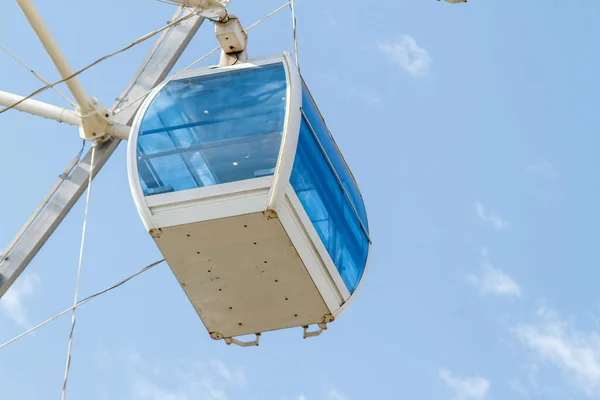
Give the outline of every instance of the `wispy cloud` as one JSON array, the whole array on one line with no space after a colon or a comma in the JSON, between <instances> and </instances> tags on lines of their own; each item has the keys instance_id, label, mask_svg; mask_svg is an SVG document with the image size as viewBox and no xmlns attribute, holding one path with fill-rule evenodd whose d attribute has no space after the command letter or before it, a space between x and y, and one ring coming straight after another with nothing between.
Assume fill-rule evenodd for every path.
<instances>
[{"instance_id":1,"label":"wispy cloud","mask_svg":"<svg viewBox=\"0 0 600 400\"><path fill-rule=\"evenodd\" d=\"M349 400L349 398L340 392L335 388L330 388L327 393L327 400Z\"/></svg>"},{"instance_id":2,"label":"wispy cloud","mask_svg":"<svg viewBox=\"0 0 600 400\"><path fill-rule=\"evenodd\" d=\"M510 379L507 383L508 388L513 392L519 395L523 396L528 397L530 393L530 391L527 387L521 380L517 379Z\"/></svg>"},{"instance_id":3,"label":"wispy cloud","mask_svg":"<svg viewBox=\"0 0 600 400\"><path fill-rule=\"evenodd\" d=\"M418 45L413 37L409 35L401 35L398 40L391 42L378 42L378 49L384 54L386 58L397 65L410 75L418 77L426 75L428 72L432 63L432 59L428 51Z\"/></svg>"},{"instance_id":4,"label":"wispy cloud","mask_svg":"<svg viewBox=\"0 0 600 400\"><path fill-rule=\"evenodd\" d=\"M133 380L130 393L132 398L136 400L193 400L197 399L216 400L228 400L227 387L225 383L209 373L200 370L196 368L191 368L185 372L171 372L167 378L163 377L159 381L156 376L150 376L146 374L140 374Z\"/></svg>"},{"instance_id":5,"label":"wispy cloud","mask_svg":"<svg viewBox=\"0 0 600 400\"><path fill-rule=\"evenodd\" d=\"M321 26L326 27L324 28L334 29L338 27L338 25L339 25L337 20L331 16L325 16L321 21Z\"/></svg>"},{"instance_id":6,"label":"wispy cloud","mask_svg":"<svg viewBox=\"0 0 600 400\"><path fill-rule=\"evenodd\" d=\"M489 392L490 386L489 381L479 376L464 378L456 376L446 369L442 369L439 373L440 378L454 393L456 400L481 400L485 398Z\"/></svg>"},{"instance_id":7,"label":"wispy cloud","mask_svg":"<svg viewBox=\"0 0 600 400\"><path fill-rule=\"evenodd\" d=\"M558 174L554 166L550 162L546 161L541 162L529 165L527 168L528 173L532 175L541 179L550 180L554 180L558 179Z\"/></svg>"},{"instance_id":8,"label":"wispy cloud","mask_svg":"<svg viewBox=\"0 0 600 400\"><path fill-rule=\"evenodd\" d=\"M151 363L144 359L137 352L130 350L123 357L126 361L127 371L130 378L130 398L134 400L229 400L229 391L245 386L247 382L245 373L240 368L232 368L220 360L213 360L209 362L178 362L177 366Z\"/></svg>"},{"instance_id":9,"label":"wispy cloud","mask_svg":"<svg viewBox=\"0 0 600 400\"><path fill-rule=\"evenodd\" d=\"M496 231L509 230L510 226L509 222L505 220L500 216L494 213L487 213L484 205L480 202L476 200L475 206L475 210L479 218L483 221L491 224Z\"/></svg>"},{"instance_id":10,"label":"wispy cloud","mask_svg":"<svg viewBox=\"0 0 600 400\"><path fill-rule=\"evenodd\" d=\"M522 343L537 354L545 361L557 367L585 394L592 397L600 398L600 337L597 332L580 330L565 321L560 320L555 313L542 307L538 312L538 322L520 325L514 331Z\"/></svg>"},{"instance_id":11,"label":"wispy cloud","mask_svg":"<svg viewBox=\"0 0 600 400\"><path fill-rule=\"evenodd\" d=\"M518 367L511 370L514 376L507 381L507 388L517 396L526 398L530 397L538 399L550 398L555 399L568 399L572 400L572 389L559 380L554 378L549 379L538 360L533 361L530 357L522 362Z\"/></svg>"},{"instance_id":12,"label":"wispy cloud","mask_svg":"<svg viewBox=\"0 0 600 400\"><path fill-rule=\"evenodd\" d=\"M351 86L347 92L347 97L350 99L356 99L361 101L365 104L369 106L373 106L378 105L382 103L381 97L373 92L367 90L361 89L355 86Z\"/></svg>"},{"instance_id":13,"label":"wispy cloud","mask_svg":"<svg viewBox=\"0 0 600 400\"><path fill-rule=\"evenodd\" d=\"M509 297L521 297L521 290L518 284L506 273L502 269L494 267L489 260L488 250L484 248L481 250L482 262L482 271L480 275L468 275L466 279L483 293L490 294L501 295Z\"/></svg>"},{"instance_id":14,"label":"wispy cloud","mask_svg":"<svg viewBox=\"0 0 600 400\"><path fill-rule=\"evenodd\" d=\"M103 371L109 370L113 363L112 356L109 351L107 346L103 342L99 342L92 353L92 358L97 368Z\"/></svg>"},{"instance_id":15,"label":"wispy cloud","mask_svg":"<svg viewBox=\"0 0 600 400\"><path fill-rule=\"evenodd\" d=\"M530 193L543 204L548 205L554 204L558 201L564 200L565 195L561 186L557 184L560 176L554 165L547 161L542 161L527 166L526 171L529 184Z\"/></svg>"},{"instance_id":16,"label":"wispy cloud","mask_svg":"<svg viewBox=\"0 0 600 400\"><path fill-rule=\"evenodd\" d=\"M135 382L132 389L131 394L134 399L155 400L188 400L189 398L187 394L179 389L174 389L168 390L163 388L146 378L139 377Z\"/></svg>"},{"instance_id":17,"label":"wispy cloud","mask_svg":"<svg viewBox=\"0 0 600 400\"><path fill-rule=\"evenodd\" d=\"M297 396L292 398L288 397L287 397L281 400L307 400L307 397L303 394L301 394Z\"/></svg>"},{"instance_id":18,"label":"wispy cloud","mask_svg":"<svg viewBox=\"0 0 600 400\"><path fill-rule=\"evenodd\" d=\"M211 363L216 373L222 378L228 382L233 384L237 386L245 386L247 382L245 374L242 369L232 369L223 362L219 360L212 360Z\"/></svg>"},{"instance_id":19,"label":"wispy cloud","mask_svg":"<svg viewBox=\"0 0 600 400\"><path fill-rule=\"evenodd\" d=\"M20 327L26 329L30 327L30 323L25 305L25 299L33 295L38 288L40 283L39 277L35 275L29 275L23 277L12 286L2 298L0 301L0 307L3 313L12 320Z\"/></svg>"}]
</instances>

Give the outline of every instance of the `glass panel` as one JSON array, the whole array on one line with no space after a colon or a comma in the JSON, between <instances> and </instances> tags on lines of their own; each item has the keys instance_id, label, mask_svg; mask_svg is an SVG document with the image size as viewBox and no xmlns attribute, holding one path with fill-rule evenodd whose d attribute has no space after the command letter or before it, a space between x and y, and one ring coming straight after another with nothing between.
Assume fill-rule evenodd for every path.
<instances>
[{"instance_id":1,"label":"glass panel","mask_svg":"<svg viewBox=\"0 0 600 400\"><path fill-rule=\"evenodd\" d=\"M284 128L287 88L286 74L282 63L273 64L171 81L161 91L153 100L142 120L138 140L138 169L145 196L172 191L177 191L273 175L277 162Z\"/></svg>"},{"instance_id":2,"label":"glass panel","mask_svg":"<svg viewBox=\"0 0 600 400\"><path fill-rule=\"evenodd\" d=\"M363 275L367 259L369 245L367 236L362 229L358 218L322 152L305 119L302 119L298 146L291 178L291 183L318 234L340 273L349 291L353 293L356 289Z\"/></svg>"},{"instance_id":3,"label":"glass panel","mask_svg":"<svg viewBox=\"0 0 600 400\"><path fill-rule=\"evenodd\" d=\"M303 85L303 91L302 108L308 119L326 153L334 167L342 182L360 217L363 224L368 232L368 223L364 203L362 197L353 177L347 168L343 158L338 149L324 122L311 98L307 88Z\"/></svg>"}]
</instances>

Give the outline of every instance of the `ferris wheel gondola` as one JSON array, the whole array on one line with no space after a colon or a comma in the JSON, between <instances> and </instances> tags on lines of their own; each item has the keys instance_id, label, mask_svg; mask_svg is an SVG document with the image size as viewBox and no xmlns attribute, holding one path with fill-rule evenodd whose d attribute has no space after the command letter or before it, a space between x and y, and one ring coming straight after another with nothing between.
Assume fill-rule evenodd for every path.
<instances>
[{"instance_id":1,"label":"ferris wheel gondola","mask_svg":"<svg viewBox=\"0 0 600 400\"><path fill-rule=\"evenodd\" d=\"M243 346L258 345L261 333L296 327L304 328L304 338L319 336L353 301L365 277L371 242L366 209L359 187L300 73L297 60L289 53L249 60L246 52L248 36L236 16L224 10L228 0L173 0L195 9L180 9L184 14L143 39L190 20L189 32L196 30L202 17L213 21L222 52L218 66L181 71L160 84L142 81L150 90L123 108L110 111L87 94L77 75L110 56L105 56L84 69L74 72L30 0L17 0L63 78L78 103L75 112L31 99L36 93L51 88L50 84L26 97L0 91L1 112L14 109L78 126L81 138L94 142L85 181L91 185L94 165L101 168L120 140L128 140L128 173L132 195L142 221L213 339ZM4 273L0 275L0 297L14 281L32 257L13 257L27 230L23 230L0 258ZM161 71L152 71L157 77L173 65L159 56L148 59L161 65ZM243 341L238 338L250 334L257 335L254 341ZM144 99L139 109L122 112ZM165 50L173 60L178 48ZM65 216L70 206L62 205ZM94 161L97 152L103 161Z\"/></svg>"},{"instance_id":2,"label":"ferris wheel gondola","mask_svg":"<svg viewBox=\"0 0 600 400\"><path fill-rule=\"evenodd\" d=\"M298 327L304 328L304 337L318 336L345 309L355 296L364 278L371 244L366 209L358 185L328 129L290 54L251 60L245 60L244 35L228 35L225 28L217 26L218 40L236 43L236 51L225 52L220 66L187 71L168 80L154 90L143 103L133 125L128 146L128 167L131 190L142 220L213 339L244 345L257 345L262 332ZM243 342L235 338L250 334L258 335L255 342ZM316 331L308 331L311 325L319 326Z\"/></svg>"}]
</instances>

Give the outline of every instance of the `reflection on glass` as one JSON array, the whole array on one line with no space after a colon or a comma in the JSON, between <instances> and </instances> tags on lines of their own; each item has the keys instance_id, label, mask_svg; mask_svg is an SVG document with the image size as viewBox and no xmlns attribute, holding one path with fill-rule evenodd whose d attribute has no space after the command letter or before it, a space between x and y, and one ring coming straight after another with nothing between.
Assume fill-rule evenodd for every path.
<instances>
[{"instance_id":1,"label":"reflection on glass","mask_svg":"<svg viewBox=\"0 0 600 400\"><path fill-rule=\"evenodd\" d=\"M341 186L326 158L329 154L322 151L318 141L319 136L311 130L307 120L303 118L301 122L301 127L297 151L291 178L291 183L314 227L341 275L349 291L353 293L356 289L363 275L367 260L369 243L367 235L363 230L356 212L345 191L346 184L354 184L354 180L348 180ZM324 122L319 118L309 120L313 128ZM364 210L361 196L360 201L355 207ZM344 171L335 169L339 176L344 176ZM323 138L331 141L329 134ZM338 164L341 168L346 169L345 165ZM325 143L321 142L322 146L327 149ZM326 127L319 127L326 132ZM353 188L358 194L358 188Z\"/></svg>"},{"instance_id":2,"label":"reflection on glass","mask_svg":"<svg viewBox=\"0 0 600 400\"><path fill-rule=\"evenodd\" d=\"M138 170L145 196L208 186L272 175L276 166L284 128L287 83L283 63L278 63L177 80L169 82L152 101L143 118L138 139Z\"/></svg>"},{"instance_id":3,"label":"reflection on glass","mask_svg":"<svg viewBox=\"0 0 600 400\"><path fill-rule=\"evenodd\" d=\"M327 128L317 108L314 103L308 90L303 85L303 90L302 109L315 132L317 137L339 177L345 189L353 203L359 215L364 226L368 229L368 223L364 203L359 190L351 173L346 166L345 162Z\"/></svg>"}]
</instances>

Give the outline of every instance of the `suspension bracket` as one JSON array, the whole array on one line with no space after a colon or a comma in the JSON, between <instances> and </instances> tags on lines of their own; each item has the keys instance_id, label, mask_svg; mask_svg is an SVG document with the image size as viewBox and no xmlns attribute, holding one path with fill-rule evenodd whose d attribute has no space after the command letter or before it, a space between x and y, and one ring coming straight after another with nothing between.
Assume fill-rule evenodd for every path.
<instances>
[{"instance_id":1,"label":"suspension bracket","mask_svg":"<svg viewBox=\"0 0 600 400\"><path fill-rule=\"evenodd\" d=\"M77 113L81 119L81 124L79 130L81 138L90 141L97 141L101 142L106 141L110 137L107 132L112 114L108 109L101 105L96 98L90 98L89 105L91 107L92 111L82 115L80 106L76 109Z\"/></svg>"},{"instance_id":2,"label":"suspension bracket","mask_svg":"<svg viewBox=\"0 0 600 400\"><path fill-rule=\"evenodd\" d=\"M316 331L309 331L309 326L304 326L304 333L303 338L305 339L320 336L323 332L327 330L328 328L326 323L321 323L317 325L320 329Z\"/></svg>"}]
</instances>

